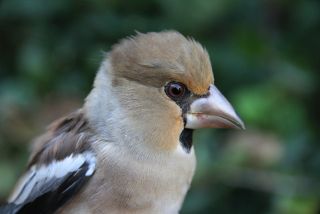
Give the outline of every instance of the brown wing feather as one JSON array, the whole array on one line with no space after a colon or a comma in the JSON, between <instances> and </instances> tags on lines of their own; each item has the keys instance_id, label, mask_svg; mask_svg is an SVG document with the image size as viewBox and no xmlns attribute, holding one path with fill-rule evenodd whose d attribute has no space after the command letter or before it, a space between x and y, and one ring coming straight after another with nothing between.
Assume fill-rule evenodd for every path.
<instances>
[{"instance_id":1,"label":"brown wing feather","mask_svg":"<svg viewBox=\"0 0 320 214\"><path fill-rule=\"evenodd\" d=\"M54 160L61 160L68 156L72 154L76 154L81 153L91 148L92 137L92 133L87 120L84 115L81 109L73 113L52 123L45 134L36 139L35 144L34 151L29 162L29 167L35 164L47 164Z\"/></svg>"},{"instance_id":2,"label":"brown wing feather","mask_svg":"<svg viewBox=\"0 0 320 214\"><path fill-rule=\"evenodd\" d=\"M44 135L37 139L34 152L30 160L27 172L22 178L16 189L10 198L8 204L0 208L0 211L4 210L8 213L53 213L73 197L81 189L94 173L96 160L95 155L91 149L92 133L82 110L78 111L58 120L52 124Z\"/></svg>"}]
</instances>

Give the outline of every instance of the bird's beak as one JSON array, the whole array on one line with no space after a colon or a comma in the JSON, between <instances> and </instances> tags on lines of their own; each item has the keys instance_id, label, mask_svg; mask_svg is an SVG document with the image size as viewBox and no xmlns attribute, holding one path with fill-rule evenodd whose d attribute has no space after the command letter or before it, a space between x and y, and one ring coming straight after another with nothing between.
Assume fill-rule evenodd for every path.
<instances>
[{"instance_id":1,"label":"bird's beak","mask_svg":"<svg viewBox=\"0 0 320 214\"><path fill-rule=\"evenodd\" d=\"M230 128L245 129L244 124L235 111L231 105L227 100L214 85L211 85L209 89L209 96L205 97L199 98L192 103L189 111L186 115L186 128L192 129L205 128Z\"/></svg>"}]
</instances>

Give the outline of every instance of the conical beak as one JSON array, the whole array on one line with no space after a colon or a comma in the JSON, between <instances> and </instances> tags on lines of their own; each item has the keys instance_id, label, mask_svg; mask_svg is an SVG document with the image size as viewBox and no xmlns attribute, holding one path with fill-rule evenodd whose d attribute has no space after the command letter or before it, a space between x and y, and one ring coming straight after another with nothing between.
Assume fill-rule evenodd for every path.
<instances>
[{"instance_id":1,"label":"conical beak","mask_svg":"<svg viewBox=\"0 0 320 214\"><path fill-rule=\"evenodd\" d=\"M192 129L205 128L228 128L245 129L244 124L235 111L231 105L227 100L214 85L211 85L209 91L209 96L200 98L196 100L191 104L189 112L186 115L186 128Z\"/></svg>"}]
</instances>

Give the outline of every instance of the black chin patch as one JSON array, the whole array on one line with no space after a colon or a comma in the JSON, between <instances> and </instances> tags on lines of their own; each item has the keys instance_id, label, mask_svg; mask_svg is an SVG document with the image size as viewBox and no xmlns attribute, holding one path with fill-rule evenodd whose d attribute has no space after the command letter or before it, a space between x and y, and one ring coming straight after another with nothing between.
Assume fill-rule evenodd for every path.
<instances>
[{"instance_id":1,"label":"black chin patch","mask_svg":"<svg viewBox=\"0 0 320 214\"><path fill-rule=\"evenodd\" d=\"M190 153L191 147L192 149L193 141L192 143L193 133L193 129L190 129L184 128L180 135L180 142L184 150L188 153Z\"/></svg>"},{"instance_id":2,"label":"black chin patch","mask_svg":"<svg viewBox=\"0 0 320 214\"><path fill-rule=\"evenodd\" d=\"M190 110L190 107L192 103L196 99L208 97L210 95L209 91L209 87L208 89L208 93L202 95L198 95L191 92L190 90L186 89L186 90L185 94L181 97L174 99L168 95L172 100L173 101L181 108L182 114L181 116L183 120L184 126L185 127L187 122L186 117L187 112ZM182 146L186 153L190 153L193 143L193 129L184 128L180 135L179 139ZM166 90L166 85L164 89L166 94Z\"/></svg>"}]
</instances>

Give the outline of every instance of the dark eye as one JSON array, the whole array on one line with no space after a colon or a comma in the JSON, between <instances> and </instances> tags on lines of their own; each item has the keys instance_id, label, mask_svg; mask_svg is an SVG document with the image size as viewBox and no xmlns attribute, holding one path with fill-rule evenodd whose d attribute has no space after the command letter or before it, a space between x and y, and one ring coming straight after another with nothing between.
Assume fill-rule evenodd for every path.
<instances>
[{"instance_id":1,"label":"dark eye","mask_svg":"<svg viewBox=\"0 0 320 214\"><path fill-rule=\"evenodd\" d=\"M185 85L181 83L177 82L169 82L165 87L165 91L168 96L173 99L176 99L184 96L187 90Z\"/></svg>"}]
</instances>

